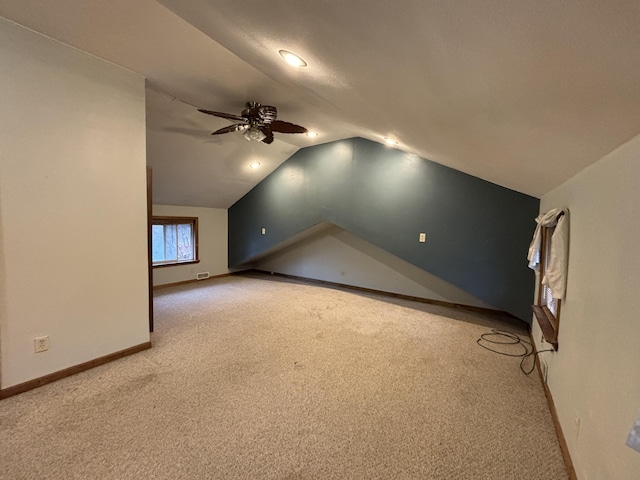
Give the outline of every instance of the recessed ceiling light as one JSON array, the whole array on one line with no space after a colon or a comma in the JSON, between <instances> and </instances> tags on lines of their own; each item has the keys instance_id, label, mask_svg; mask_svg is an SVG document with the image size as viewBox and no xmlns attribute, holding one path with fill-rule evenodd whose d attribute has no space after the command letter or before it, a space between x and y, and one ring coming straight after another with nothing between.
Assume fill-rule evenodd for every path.
<instances>
[{"instance_id":1,"label":"recessed ceiling light","mask_svg":"<svg viewBox=\"0 0 640 480\"><path fill-rule=\"evenodd\" d=\"M309 131L305 134L309 137L313 138L318 136L318 133L311 131Z\"/></svg>"},{"instance_id":2,"label":"recessed ceiling light","mask_svg":"<svg viewBox=\"0 0 640 480\"><path fill-rule=\"evenodd\" d=\"M254 162L250 164L250 168L254 169L258 168L261 164L262 163L255 161L257 162Z\"/></svg>"},{"instance_id":3,"label":"recessed ceiling light","mask_svg":"<svg viewBox=\"0 0 640 480\"><path fill-rule=\"evenodd\" d=\"M384 140L387 144L392 145L398 145L398 143L400 143L393 139L388 137L384 137Z\"/></svg>"},{"instance_id":4,"label":"recessed ceiling light","mask_svg":"<svg viewBox=\"0 0 640 480\"><path fill-rule=\"evenodd\" d=\"M279 53L283 58L286 62L293 66L298 67L306 67L307 64L302 58L295 54L286 50L280 50Z\"/></svg>"}]
</instances>

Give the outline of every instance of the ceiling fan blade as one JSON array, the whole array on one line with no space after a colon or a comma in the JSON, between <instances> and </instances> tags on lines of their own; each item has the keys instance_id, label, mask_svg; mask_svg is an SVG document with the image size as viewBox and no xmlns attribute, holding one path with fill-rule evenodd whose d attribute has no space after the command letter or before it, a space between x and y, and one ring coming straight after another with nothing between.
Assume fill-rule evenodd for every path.
<instances>
[{"instance_id":1,"label":"ceiling fan blade","mask_svg":"<svg viewBox=\"0 0 640 480\"><path fill-rule=\"evenodd\" d=\"M282 133L307 133L308 130L304 127L287 122L276 120L270 124L271 130L275 132Z\"/></svg>"},{"instance_id":2,"label":"ceiling fan blade","mask_svg":"<svg viewBox=\"0 0 640 480\"><path fill-rule=\"evenodd\" d=\"M234 121L239 121L243 122L247 120L243 117L236 115L213 111L201 109L198 109L200 112L218 117L219 117Z\"/></svg>"},{"instance_id":3,"label":"ceiling fan blade","mask_svg":"<svg viewBox=\"0 0 640 480\"><path fill-rule=\"evenodd\" d=\"M235 132L239 130L243 130L247 128L247 124L235 124L225 127L224 127L212 133L211 135L215 135L229 133Z\"/></svg>"},{"instance_id":4,"label":"ceiling fan blade","mask_svg":"<svg viewBox=\"0 0 640 480\"><path fill-rule=\"evenodd\" d=\"M259 127L260 131L266 136L264 137L266 138L262 139L262 142L266 144L270 144L274 141L274 137L273 133L269 127L263 126L264 127Z\"/></svg>"}]
</instances>

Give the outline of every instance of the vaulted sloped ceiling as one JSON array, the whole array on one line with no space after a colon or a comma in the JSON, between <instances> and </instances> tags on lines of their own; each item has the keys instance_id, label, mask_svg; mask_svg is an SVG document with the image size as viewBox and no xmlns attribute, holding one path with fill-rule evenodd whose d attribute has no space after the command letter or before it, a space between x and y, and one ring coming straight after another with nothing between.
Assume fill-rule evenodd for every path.
<instances>
[{"instance_id":1,"label":"vaulted sloped ceiling","mask_svg":"<svg viewBox=\"0 0 640 480\"><path fill-rule=\"evenodd\" d=\"M148 81L148 163L154 167L155 202L220 207L230 206L299 148L358 135L380 143L385 135L399 140L398 148L529 195L541 196L640 132L640 3L634 0L506 1L443 2L438 0L406 0L402 2L303 0L288 2L205 0L140 0L132 3L125 0L2 0L0 15L145 76ZM315 130L321 135L314 140L301 135L277 135L273 145L247 143L238 133L213 138L208 134L229 122L198 113L196 107L238 113L249 99L278 106L280 118ZM295 70L280 59L278 49L288 49L304 57L310 66ZM250 160L260 160L263 167L256 172L247 168Z\"/></svg>"}]
</instances>

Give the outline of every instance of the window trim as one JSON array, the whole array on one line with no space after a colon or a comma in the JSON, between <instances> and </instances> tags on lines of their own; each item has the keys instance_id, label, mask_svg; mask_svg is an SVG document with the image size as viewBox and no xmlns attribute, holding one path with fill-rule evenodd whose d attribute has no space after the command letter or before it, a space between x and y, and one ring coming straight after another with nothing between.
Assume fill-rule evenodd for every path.
<instances>
[{"instance_id":1,"label":"window trim","mask_svg":"<svg viewBox=\"0 0 640 480\"><path fill-rule=\"evenodd\" d=\"M550 246L550 239L555 227L543 227L541 233L540 268L536 279L537 285L537 295L536 304L531 307L541 329L544 340L553 346L554 350L558 350L558 337L559 321L562 299L556 299L557 303L556 315L555 316L543 302L543 290L545 286L542 283L547 265L547 250Z\"/></svg>"},{"instance_id":2,"label":"window trim","mask_svg":"<svg viewBox=\"0 0 640 480\"><path fill-rule=\"evenodd\" d=\"M159 263L152 263L152 269L163 268L181 265L195 264L200 262L199 255L198 217L165 216L152 216L151 225L168 225L191 224L192 228L194 244L194 260L180 261L178 260Z\"/></svg>"}]
</instances>

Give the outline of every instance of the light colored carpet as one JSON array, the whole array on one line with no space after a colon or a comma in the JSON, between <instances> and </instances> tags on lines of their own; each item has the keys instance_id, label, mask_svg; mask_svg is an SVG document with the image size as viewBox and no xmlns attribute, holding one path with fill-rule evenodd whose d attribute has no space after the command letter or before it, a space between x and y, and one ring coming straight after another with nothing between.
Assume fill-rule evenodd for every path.
<instances>
[{"instance_id":1,"label":"light colored carpet","mask_svg":"<svg viewBox=\"0 0 640 480\"><path fill-rule=\"evenodd\" d=\"M501 479L554 480L567 478L538 373L527 377L519 370L519 359L497 355L479 347L475 340L493 327L505 327L489 316L435 306L265 278L235 276L156 291L156 330L152 349L0 402L0 479Z\"/></svg>"}]
</instances>

